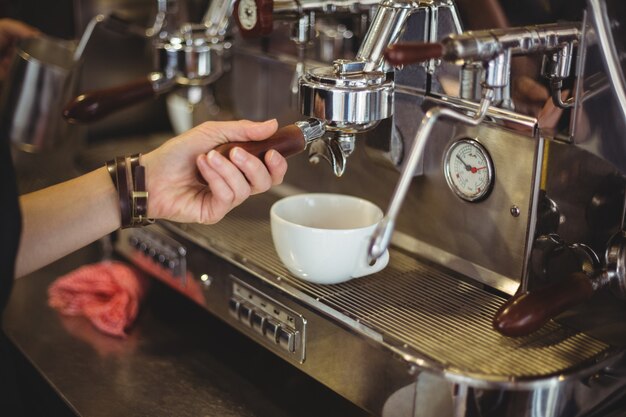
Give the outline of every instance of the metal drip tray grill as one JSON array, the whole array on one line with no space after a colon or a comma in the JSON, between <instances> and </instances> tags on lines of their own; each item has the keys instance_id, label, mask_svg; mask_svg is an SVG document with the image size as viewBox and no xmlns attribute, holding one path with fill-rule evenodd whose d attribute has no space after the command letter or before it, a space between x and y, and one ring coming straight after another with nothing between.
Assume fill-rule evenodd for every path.
<instances>
[{"instance_id":1,"label":"metal drip tray grill","mask_svg":"<svg viewBox=\"0 0 626 417\"><path fill-rule=\"evenodd\" d=\"M234 211L216 225L208 226L179 226L196 239L200 240L218 253L244 265L270 281L280 280L333 309L377 331L388 341L412 354L435 362L451 371L491 379L529 379L558 374L592 361L611 347L583 333L578 333L552 322L539 332L525 338L512 339L501 336L491 328L491 319L502 302L502 298L446 274L397 250L392 250L390 263L384 270L376 274L337 285L316 285L292 277L279 260L273 246L269 222L269 205L261 208L260 199L255 199L254 211L249 203Z\"/></svg>"}]
</instances>

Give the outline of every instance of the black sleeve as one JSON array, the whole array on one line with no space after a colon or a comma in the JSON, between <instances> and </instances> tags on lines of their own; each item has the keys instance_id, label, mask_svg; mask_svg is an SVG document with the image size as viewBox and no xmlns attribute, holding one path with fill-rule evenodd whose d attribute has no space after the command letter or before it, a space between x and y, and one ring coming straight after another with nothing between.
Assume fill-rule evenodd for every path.
<instances>
[{"instance_id":1,"label":"black sleeve","mask_svg":"<svg viewBox=\"0 0 626 417\"><path fill-rule=\"evenodd\" d=\"M8 299L12 287L15 274L15 263L21 230L21 217L18 199L16 179L10 152L9 144L6 137L0 137L0 317Z\"/></svg>"}]
</instances>

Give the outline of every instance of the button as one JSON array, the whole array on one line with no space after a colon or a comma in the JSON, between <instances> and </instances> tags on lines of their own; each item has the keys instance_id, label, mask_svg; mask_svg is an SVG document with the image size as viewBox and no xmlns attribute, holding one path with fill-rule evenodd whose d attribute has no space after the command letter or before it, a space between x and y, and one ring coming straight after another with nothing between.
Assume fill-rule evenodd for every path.
<instances>
[{"instance_id":1,"label":"button","mask_svg":"<svg viewBox=\"0 0 626 417\"><path fill-rule=\"evenodd\" d=\"M289 352L295 352L295 334L291 331L283 328L279 328L277 332L277 337L279 345Z\"/></svg>"},{"instance_id":2,"label":"button","mask_svg":"<svg viewBox=\"0 0 626 417\"><path fill-rule=\"evenodd\" d=\"M230 315L237 319L238 319L239 315L239 309L240 305L239 301L233 298L232 297L229 301L228 306Z\"/></svg>"},{"instance_id":3,"label":"button","mask_svg":"<svg viewBox=\"0 0 626 417\"><path fill-rule=\"evenodd\" d=\"M270 319L267 319L265 323L264 329L264 333L267 338L275 342L277 341L276 336L277 338L277 332L280 328L280 324Z\"/></svg>"},{"instance_id":4,"label":"button","mask_svg":"<svg viewBox=\"0 0 626 417\"><path fill-rule=\"evenodd\" d=\"M250 326L250 322L252 313L253 312L252 308L248 305L244 304L241 304L239 308L239 317L240 321L241 321L249 326Z\"/></svg>"},{"instance_id":5,"label":"button","mask_svg":"<svg viewBox=\"0 0 626 417\"><path fill-rule=\"evenodd\" d=\"M135 236L130 236L128 240L130 245L133 247L137 247L139 244L139 239Z\"/></svg>"},{"instance_id":6,"label":"button","mask_svg":"<svg viewBox=\"0 0 626 417\"><path fill-rule=\"evenodd\" d=\"M266 319L265 317L256 312L252 312L251 325L254 330L261 334L263 334L264 328L264 326Z\"/></svg>"}]
</instances>

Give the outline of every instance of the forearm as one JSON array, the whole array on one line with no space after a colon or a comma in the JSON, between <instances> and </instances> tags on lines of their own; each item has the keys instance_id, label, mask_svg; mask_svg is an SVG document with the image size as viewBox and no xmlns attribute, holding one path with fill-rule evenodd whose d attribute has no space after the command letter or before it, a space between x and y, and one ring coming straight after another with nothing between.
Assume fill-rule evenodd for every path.
<instances>
[{"instance_id":1,"label":"forearm","mask_svg":"<svg viewBox=\"0 0 626 417\"><path fill-rule=\"evenodd\" d=\"M106 168L103 167L75 179L20 197L20 202L23 220L23 229L16 264L16 276L20 277L70 253L90 243L120 227L120 213L117 193Z\"/></svg>"}]
</instances>

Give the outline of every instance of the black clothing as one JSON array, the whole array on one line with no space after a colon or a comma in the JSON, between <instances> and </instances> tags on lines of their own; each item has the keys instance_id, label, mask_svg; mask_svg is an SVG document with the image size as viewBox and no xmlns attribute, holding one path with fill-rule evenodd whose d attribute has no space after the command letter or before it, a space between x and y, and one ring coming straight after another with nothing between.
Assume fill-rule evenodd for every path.
<instances>
[{"instance_id":1,"label":"black clothing","mask_svg":"<svg viewBox=\"0 0 626 417\"><path fill-rule=\"evenodd\" d=\"M0 136L0 325L2 321L2 313L9 298L15 275L15 263L21 230L21 215L19 207L16 179L10 152L10 146L6 137ZM20 416L24 415L17 384L15 364L15 357L10 350L9 342L0 327L0 414L10 416Z\"/></svg>"},{"instance_id":2,"label":"black clothing","mask_svg":"<svg viewBox=\"0 0 626 417\"><path fill-rule=\"evenodd\" d=\"M15 274L15 263L21 230L21 215L19 207L16 179L7 138L3 137L0 140L0 319L8 298L12 287Z\"/></svg>"}]
</instances>

